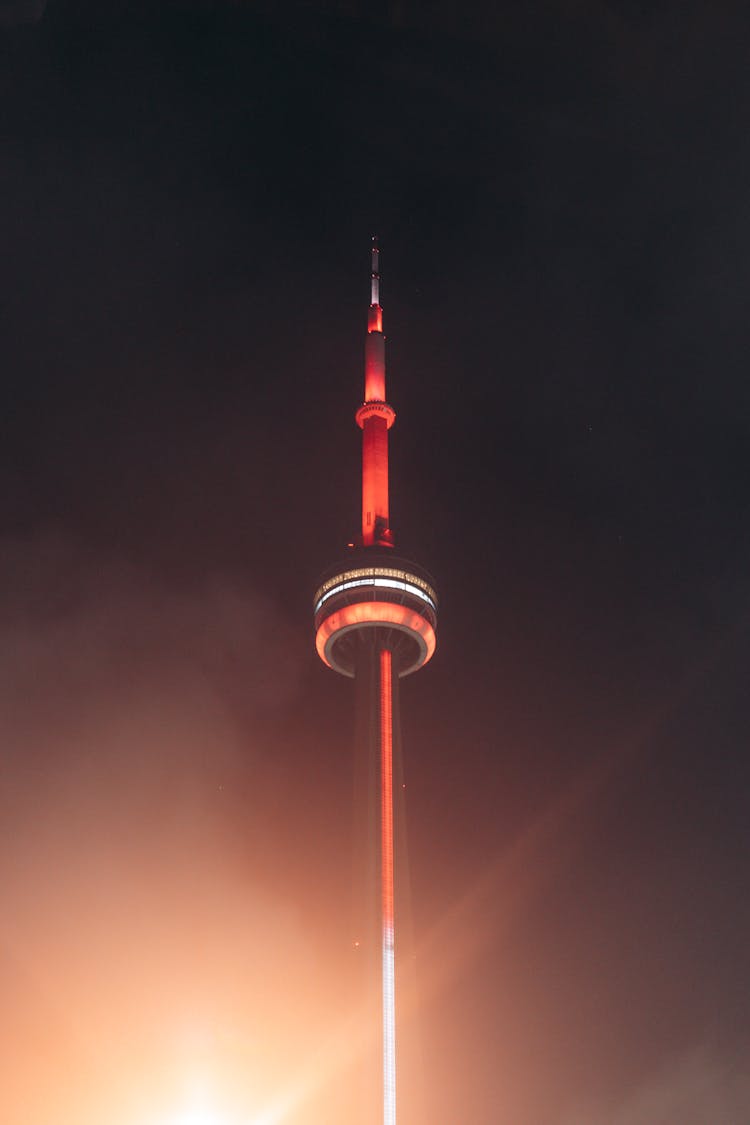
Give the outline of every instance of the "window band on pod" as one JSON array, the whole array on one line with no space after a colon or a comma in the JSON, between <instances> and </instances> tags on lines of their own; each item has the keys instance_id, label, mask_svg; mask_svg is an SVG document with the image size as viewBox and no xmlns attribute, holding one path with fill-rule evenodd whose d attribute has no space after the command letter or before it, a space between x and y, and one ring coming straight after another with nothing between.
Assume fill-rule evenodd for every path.
<instances>
[{"instance_id":1,"label":"window band on pod","mask_svg":"<svg viewBox=\"0 0 750 1125\"><path fill-rule=\"evenodd\" d=\"M437 613L437 607L436 603L427 591L430 589L426 583L415 584L420 581L414 576L404 574L403 578L394 578L384 577L381 571L368 577L348 579L340 582L335 578L333 586L325 591L317 600L314 609L314 613L318 612L324 603L330 598L348 589L366 586L373 586L377 588L388 588L401 590L424 601ZM343 575L338 578L348 577Z\"/></svg>"}]
</instances>

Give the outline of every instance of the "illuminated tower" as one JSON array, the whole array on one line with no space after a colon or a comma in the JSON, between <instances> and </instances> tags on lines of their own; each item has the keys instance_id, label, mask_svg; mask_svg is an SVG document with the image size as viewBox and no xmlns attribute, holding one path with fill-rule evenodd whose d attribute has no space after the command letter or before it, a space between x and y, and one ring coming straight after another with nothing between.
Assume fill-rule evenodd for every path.
<instances>
[{"instance_id":1,"label":"illuminated tower","mask_svg":"<svg viewBox=\"0 0 750 1125\"><path fill-rule=\"evenodd\" d=\"M372 829L376 873L378 920L382 993L383 1125L396 1125L394 837L393 766L394 744L398 739L398 680L422 667L432 657L436 642L437 599L432 578L420 566L396 555L389 519L388 482L388 434L396 414L385 398L385 338L383 334L378 245L373 238L370 306L366 342L364 399L355 416L362 433L362 531L346 557L326 572L313 601L318 656L332 669L357 681L358 739L367 759L373 800L378 814Z\"/></svg>"}]
</instances>

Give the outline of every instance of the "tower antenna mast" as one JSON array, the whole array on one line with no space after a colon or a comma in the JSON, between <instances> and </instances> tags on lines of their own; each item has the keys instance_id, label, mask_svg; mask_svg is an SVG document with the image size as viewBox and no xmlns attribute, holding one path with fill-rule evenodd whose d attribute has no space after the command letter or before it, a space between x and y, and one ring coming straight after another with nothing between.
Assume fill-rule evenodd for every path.
<instances>
[{"instance_id":1,"label":"tower antenna mast","mask_svg":"<svg viewBox=\"0 0 750 1125\"><path fill-rule=\"evenodd\" d=\"M362 455L362 519L361 542L364 547L393 547L393 538L389 523L388 432L395 420L395 410L386 402L385 381L385 337L383 333L383 312L380 302L379 246L377 238L373 236L371 254L371 293L365 351L365 377L364 400L356 415L356 420L363 432Z\"/></svg>"}]
</instances>

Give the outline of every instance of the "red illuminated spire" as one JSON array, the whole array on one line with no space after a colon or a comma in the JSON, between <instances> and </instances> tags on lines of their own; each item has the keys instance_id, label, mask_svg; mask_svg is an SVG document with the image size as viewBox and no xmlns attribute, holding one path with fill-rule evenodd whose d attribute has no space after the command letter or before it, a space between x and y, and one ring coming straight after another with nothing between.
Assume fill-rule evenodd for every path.
<instances>
[{"instance_id":1,"label":"red illuminated spire","mask_svg":"<svg viewBox=\"0 0 750 1125\"><path fill-rule=\"evenodd\" d=\"M356 420L363 432L362 483L362 546L393 547L393 538L389 523L388 478L388 431L395 419L395 411L386 401L385 380L385 337L382 330L382 309L380 301L379 249L377 239L373 236L371 271L371 301L368 313L368 325L365 354L365 387L364 402L357 412Z\"/></svg>"}]
</instances>

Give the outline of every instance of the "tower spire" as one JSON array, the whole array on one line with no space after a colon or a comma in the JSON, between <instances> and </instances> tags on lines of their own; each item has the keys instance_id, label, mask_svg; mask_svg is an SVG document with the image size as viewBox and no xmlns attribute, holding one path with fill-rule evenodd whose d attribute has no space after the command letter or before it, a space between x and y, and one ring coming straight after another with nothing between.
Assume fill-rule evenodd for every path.
<instances>
[{"instance_id":1,"label":"tower spire","mask_svg":"<svg viewBox=\"0 0 750 1125\"><path fill-rule=\"evenodd\" d=\"M365 377L364 400L356 415L356 420L363 432L362 477L362 526L361 541L363 546L393 547L393 537L389 522L388 469L388 432L395 419L395 411L386 401L385 378L385 338L382 328L382 308L380 304L380 284L379 247L377 237L373 236L371 254L371 301L368 312L368 326L365 350Z\"/></svg>"}]
</instances>

